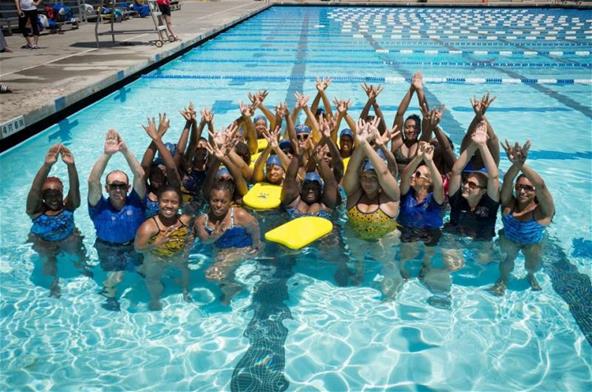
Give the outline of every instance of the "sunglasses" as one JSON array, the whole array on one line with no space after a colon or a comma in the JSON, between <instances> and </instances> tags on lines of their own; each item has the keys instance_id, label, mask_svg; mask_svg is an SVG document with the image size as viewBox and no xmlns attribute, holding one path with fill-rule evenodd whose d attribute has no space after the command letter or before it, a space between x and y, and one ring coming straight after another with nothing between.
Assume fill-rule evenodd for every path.
<instances>
[{"instance_id":1,"label":"sunglasses","mask_svg":"<svg viewBox=\"0 0 592 392\"><path fill-rule=\"evenodd\" d=\"M309 136L309 134L300 134L296 135L296 137L298 140L307 140Z\"/></svg>"},{"instance_id":2,"label":"sunglasses","mask_svg":"<svg viewBox=\"0 0 592 392\"><path fill-rule=\"evenodd\" d=\"M125 183L114 183L110 184L107 184L108 188L111 190L118 190L127 191L129 185Z\"/></svg>"},{"instance_id":3,"label":"sunglasses","mask_svg":"<svg viewBox=\"0 0 592 392\"><path fill-rule=\"evenodd\" d=\"M466 180L462 183L468 186L470 190L480 189L484 189L486 187L480 186L480 185L476 183L471 181Z\"/></svg>"},{"instance_id":4,"label":"sunglasses","mask_svg":"<svg viewBox=\"0 0 592 392\"><path fill-rule=\"evenodd\" d=\"M535 191L535 187L525 184L515 184L515 190L519 192L523 190L527 192L533 192Z\"/></svg>"}]
</instances>

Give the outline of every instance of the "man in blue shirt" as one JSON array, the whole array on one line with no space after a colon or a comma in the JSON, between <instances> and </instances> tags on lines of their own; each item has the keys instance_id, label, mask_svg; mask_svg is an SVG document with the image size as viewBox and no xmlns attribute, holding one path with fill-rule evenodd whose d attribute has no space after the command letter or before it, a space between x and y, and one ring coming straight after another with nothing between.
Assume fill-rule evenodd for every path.
<instances>
[{"instance_id":1,"label":"man in blue shirt","mask_svg":"<svg viewBox=\"0 0 592 392\"><path fill-rule=\"evenodd\" d=\"M95 246L97 250L101 266L107 273L102 293L108 299L103 306L109 310L120 310L120 305L116 298L117 285L123 280L123 271L127 268L134 268L142 263L141 255L135 252L133 244L137 229L143 223L145 208L144 200L146 189L143 169L138 161L128 149L122 138L115 130L111 129L107 133L103 153L95 163L88 178L88 198L89 214L96 230L96 239ZM103 196L100 179L111 157L117 152L121 152L126 160L133 174L133 186L131 191L128 195L130 187L128 176L124 171L114 170L107 174L105 189L108 194L108 199Z\"/></svg>"}]
</instances>

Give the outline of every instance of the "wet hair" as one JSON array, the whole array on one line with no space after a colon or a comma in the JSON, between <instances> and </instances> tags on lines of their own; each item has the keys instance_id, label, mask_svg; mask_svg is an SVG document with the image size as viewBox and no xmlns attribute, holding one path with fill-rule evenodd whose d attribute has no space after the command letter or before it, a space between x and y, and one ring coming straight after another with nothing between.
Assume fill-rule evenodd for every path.
<instances>
[{"instance_id":1,"label":"wet hair","mask_svg":"<svg viewBox=\"0 0 592 392\"><path fill-rule=\"evenodd\" d=\"M235 185L233 181L217 180L213 185L210 191L210 196L209 194L210 199L212 194L215 191L220 191L220 190L229 192L229 194L232 200L234 193L235 189Z\"/></svg>"},{"instance_id":2,"label":"wet hair","mask_svg":"<svg viewBox=\"0 0 592 392\"><path fill-rule=\"evenodd\" d=\"M165 193L166 192L172 192L176 193L179 198L180 203L182 203L182 196L181 192L179 188L167 185L160 188L157 194L159 200L161 196L161 195Z\"/></svg>"},{"instance_id":3,"label":"wet hair","mask_svg":"<svg viewBox=\"0 0 592 392\"><path fill-rule=\"evenodd\" d=\"M236 153L240 156L247 165L250 165L251 161L251 155L249 151L249 149L246 143L242 142L238 142L235 147L234 149Z\"/></svg>"},{"instance_id":4,"label":"wet hair","mask_svg":"<svg viewBox=\"0 0 592 392\"><path fill-rule=\"evenodd\" d=\"M411 114L413 115L409 115L405 120L405 123L409 120L411 119L415 121L416 125L416 131L418 131L418 133L421 129L421 118L416 114Z\"/></svg>"}]
</instances>

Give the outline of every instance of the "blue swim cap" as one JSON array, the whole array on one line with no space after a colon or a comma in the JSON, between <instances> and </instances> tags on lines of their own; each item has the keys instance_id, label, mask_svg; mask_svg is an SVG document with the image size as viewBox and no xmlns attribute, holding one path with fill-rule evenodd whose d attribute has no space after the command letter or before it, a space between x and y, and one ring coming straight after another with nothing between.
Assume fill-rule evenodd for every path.
<instances>
[{"instance_id":1,"label":"blue swim cap","mask_svg":"<svg viewBox=\"0 0 592 392\"><path fill-rule=\"evenodd\" d=\"M170 142L166 142L165 145L167 149L171 154L174 158L177 148L176 144ZM157 165L164 164L164 162L158 151L157 153L153 163Z\"/></svg>"},{"instance_id":2,"label":"blue swim cap","mask_svg":"<svg viewBox=\"0 0 592 392\"><path fill-rule=\"evenodd\" d=\"M488 173L487 169L485 167L479 168L477 168L473 166L473 162L469 162L465 167L463 170L463 173L473 173L475 172L487 175Z\"/></svg>"},{"instance_id":3,"label":"blue swim cap","mask_svg":"<svg viewBox=\"0 0 592 392\"><path fill-rule=\"evenodd\" d=\"M263 120L265 123L266 125L267 123L267 118L265 116L261 115L258 115L253 118L253 123L255 123L259 121L259 120Z\"/></svg>"},{"instance_id":4,"label":"blue swim cap","mask_svg":"<svg viewBox=\"0 0 592 392\"><path fill-rule=\"evenodd\" d=\"M288 140L283 140L279 142L279 147L281 150L288 149L292 150L292 143Z\"/></svg>"},{"instance_id":5,"label":"blue swim cap","mask_svg":"<svg viewBox=\"0 0 592 392\"><path fill-rule=\"evenodd\" d=\"M363 172L368 171L374 170L375 172L375 168L373 164L369 159L365 159L363 162L362 169ZM376 150L377 155L384 161L386 161L386 158L383 151L380 149L378 150Z\"/></svg>"},{"instance_id":6,"label":"blue swim cap","mask_svg":"<svg viewBox=\"0 0 592 392\"><path fill-rule=\"evenodd\" d=\"M353 140L353 134L352 130L348 128L343 128L340 133L340 137L348 136L352 138Z\"/></svg>"},{"instance_id":7,"label":"blue swim cap","mask_svg":"<svg viewBox=\"0 0 592 392\"><path fill-rule=\"evenodd\" d=\"M322 179L319 174L315 171L311 172L307 172L304 177L303 184L307 182L318 182L321 187L321 192L324 186L324 183Z\"/></svg>"},{"instance_id":8,"label":"blue swim cap","mask_svg":"<svg viewBox=\"0 0 592 392\"><path fill-rule=\"evenodd\" d=\"M280 158L276 155L270 155L266 162L266 166L273 166L273 165L282 167L281 166L281 163Z\"/></svg>"},{"instance_id":9,"label":"blue swim cap","mask_svg":"<svg viewBox=\"0 0 592 392\"><path fill-rule=\"evenodd\" d=\"M229 171L226 167L220 167L217 172L216 175L216 177L217 179L227 175L231 176L230 172Z\"/></svg>"},{"instance_id":10,"label":"blue swim cap","mask_svg":"<svg viewBox=\"0 0 592 392\"><path fill-rule=\"evenodd\" d=\"M296 134L310 134L311 130L309 126L302 124L300 124L295 127Z\"/></svg>"}]
</instances>

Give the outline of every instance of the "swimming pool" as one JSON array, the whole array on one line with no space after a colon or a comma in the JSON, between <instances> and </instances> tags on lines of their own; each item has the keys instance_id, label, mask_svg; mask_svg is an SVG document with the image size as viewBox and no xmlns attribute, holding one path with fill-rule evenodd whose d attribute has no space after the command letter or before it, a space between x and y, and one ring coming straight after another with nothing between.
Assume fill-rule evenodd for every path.
<instances>
[{"instance_id":1,"label":"swimming pool","mask_svg":"<svg viewBox=\"0 0 592 392\"><path fill-rule=\"evenodd\" d=\"M423 390L428 389L475 390L529 389L546 390L589 390L592 371L590 297L592 145L591 130L591 13L583 11L542 9L383 8L273 7L70 117L0 156L1 180L1 362L0 389L30 389L195 390L261 389L320 390ZM205 280L203 273L211 261L209 250L197 244L191 255L193 305L184 304L173 276L167 276L163 312L147 312L147 291L138 275L127 274L121 313L109 313L99 306L103 300L97 293L103 277L93 248L94 230L84 207L76 211L76 221L91 252L95 278L83 277L65 261L60 264L62 299L49 298L38 258L24 239L31 225L24 211L24 198L49 145L62 141L74 151L85 197L87 191L85 182L108 128L116 127L139 157L149 143L140 126L147 116L163 111L172 115L171 140L176 139L184 122L176 112L193 99L197 107L212 106L218 126L235 119L239 103L250 90L269 89L268 103L287 101L291 106L295 91L313 92L316 76L331 76L330 97L351 98L355 114L365 102L360 82L380 83L386 86L379 99L390 123L413 71L423 71L430 105L447 104L443 126L457 145L473 115L468 99L489 91L498 98L487 114L501 140L532 140L531 163L544 177L555 198L557 214L550 229L544 270L539 275L544 291L533 294L522 279L513 279L505 298L494 297L483 290L497 279L497 264L481 266L469 261L465 269L454 275L449 310L427 304L433 294L413 278L393 302L383 302L377 287L381 268L376 261L365 259L363 283L339 288L333 276L349 253L328 240L295 255L269 245L265 255L271 259L246 260L236 273L245 290L227 307L218 302L218 287ZM521 278L525 273L520 257L514 275ZM124 167L119 156L108 167ZM272 217L261 215L264 228ZM56 173L65 177L63 164Z\"/></svg>"}]
</instances>

